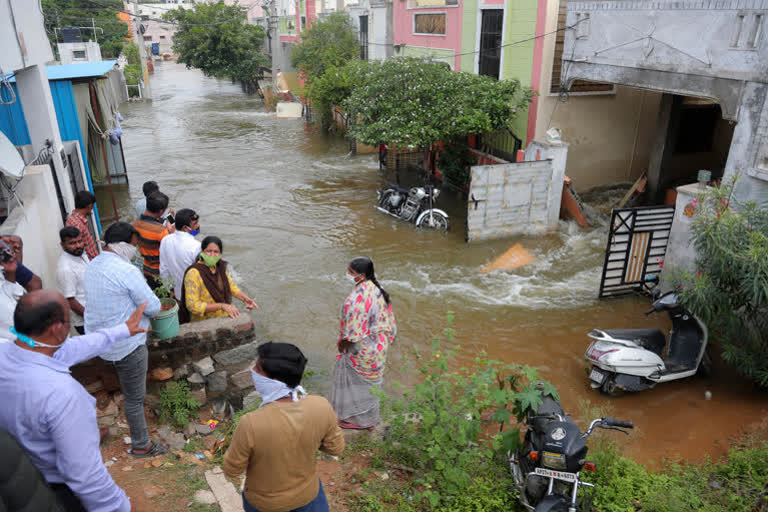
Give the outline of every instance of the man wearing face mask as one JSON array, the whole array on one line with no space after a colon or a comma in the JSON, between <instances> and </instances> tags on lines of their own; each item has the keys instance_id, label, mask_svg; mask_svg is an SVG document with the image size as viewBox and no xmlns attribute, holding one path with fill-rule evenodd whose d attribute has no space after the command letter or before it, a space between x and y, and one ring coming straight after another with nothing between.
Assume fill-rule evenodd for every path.
<instances>
[{"instance_id":1,"label":"man wearing face mask","mask_svg":"<svg viewBox=\"0 0 768 512\"><path fill-rule=\"evenodd\" d=\"M69 303L71 314L71 324L80 335L84 335L83 318L86 302L83 280L85 271L90 260L85 252L84 241L79 230L71 226L66 226L60 230L60 239L63 252L59 258L57 266L57 278L59 290Z\"/></svg>"},{"instance_id":2,"label":"man wearing face mask","mask_svg":"<svg viewBox=\"0 0 768 512\"><path fill-rule=\"evenodd\" d=\"M161 304L148 285L141 271L131 263L138 241L138 234L132 226L124 222L115 222L104 233L105 248L99 256L92 260L85 271L84 284L87 305L84 318L85 332L90 333L125 321L131 311L143 302L147 304L140 326L146 328L149 324L149 319L160 312ZM146 377L148 362L145 332L140 332L117 343L107 352L100 354L101 358L111 363L115 368L125 398L124 408L131 435L132 447L129 453L138 458L158 455L166 451L163 445L150 441L143 406L146 390Z\"/></svg>"},{"instance_id":3,"label":"man wearing face mask","mask_svg":"<svg viewBox=\"0 0 768 512\"><path fill-rule=\"evenodd\" d=\"M306 394L300 383L307 360L299 349L291 344L269 342L258 346L258 358L251 371L255 389L263 397L259 409L243 416L238 424L224 458L223 470L229 477L237 477L245 471L246 475L243 503L245 512L328 512L329 508L318 474L316 452L320 450L331 455L340 455L346 445L331 404L323 397Z\"/></svg>"},{"instance_id":4,"label":"man wearing face mask","mask_svg":"<svg viewBox=\"0 0 768 512\"><path fill-rule=\"evenodd\" d=\"M194 210L185 208L178 211L175 218L175 232L163 238L160 243L160 262L159 271L161 277L171 279L176 297L180 297L183 284L185 271L196 261L201 249L200 243L194 238L200 231L199 217Z\"/></svg>"},{"instance_id":5,"label":"man wearing face mask","mask_svg":"<svg viewBox=\"0 0 768 512\"><path fill-rule=\"evenodd\" d=\"M33 291L20 300L14 313L14 342L0 344L0 394L3 398L3 405L0 409L0 428L11 434L24 448L32 462L42 474L65 511L127 512L132 508L125 492L116 485L103 464L99 447L100 438L93 398L70 374L70 367L110 349L122 340L145 331L139 325L144 309L142 304L126 318L125 323L80 337L68 338L70 326L68 303L62 295L50 290Z\"/></svg>"}]
</instances>

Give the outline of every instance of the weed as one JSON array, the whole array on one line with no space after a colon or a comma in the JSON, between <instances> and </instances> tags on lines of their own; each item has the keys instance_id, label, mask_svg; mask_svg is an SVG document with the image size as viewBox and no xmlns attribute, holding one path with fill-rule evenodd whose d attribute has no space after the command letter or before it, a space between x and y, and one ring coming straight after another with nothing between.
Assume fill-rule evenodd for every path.
<instances>
[{"instance_id":1,"label":"weed","mask_svg":"<svg viewBox=\"0 0 768 512\"><path fill-rule=\"evenodd\" d=\"M162 421L172 423L177 427L181 427L186 426L190 418L194 416L201 404L191 397L187 383L183 381L169 383L159 391L160 405L160 417Z\"/></svg>"}]
</instances>

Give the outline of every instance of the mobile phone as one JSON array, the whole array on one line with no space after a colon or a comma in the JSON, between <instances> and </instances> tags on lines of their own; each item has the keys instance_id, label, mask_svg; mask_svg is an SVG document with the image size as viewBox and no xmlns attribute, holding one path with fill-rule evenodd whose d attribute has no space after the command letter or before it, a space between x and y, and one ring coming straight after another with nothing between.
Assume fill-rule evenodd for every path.
<instances>
[{"instance_id":1,"label":"mobile phone","mask_svg":"<svg viewBox=\"0 0 768 512\"><path fill-rule=\"evenodd\" d=\"M173 215L172 214L168 214L166 217L166 220L171 224L175 224L175 219Z\"/></svg>"}]
</instances>

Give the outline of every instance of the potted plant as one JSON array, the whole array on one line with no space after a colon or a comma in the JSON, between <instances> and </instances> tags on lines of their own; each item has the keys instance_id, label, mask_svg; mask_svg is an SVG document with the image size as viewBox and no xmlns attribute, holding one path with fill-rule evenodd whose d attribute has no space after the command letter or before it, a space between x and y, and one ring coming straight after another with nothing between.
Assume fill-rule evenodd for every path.
<instances>
[{"instance_id":1,"label":"potted plant","mask_svg":"<svg viewBox=\"0 0 768 512\"><path fill-rule=\"evenodd\" d=\"M150 319L151 328L155 336L159 339L166 339L171 338L177 335L179 331L178 305L175 299L171 297L170 279L164 277L161 281L161 285L154 289L155 295L160 299L161 305L161 310L155 317Z\"/></svg>"}]
</instances>

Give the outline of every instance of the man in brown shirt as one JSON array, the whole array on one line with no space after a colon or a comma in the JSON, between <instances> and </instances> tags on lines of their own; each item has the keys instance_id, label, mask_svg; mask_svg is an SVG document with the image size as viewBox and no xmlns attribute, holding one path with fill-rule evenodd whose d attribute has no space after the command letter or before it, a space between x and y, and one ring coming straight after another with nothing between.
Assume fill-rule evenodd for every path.
<instances>
[{"instance_id":1,"label":"man in brown shirt","mask_svg":"<svg viewBox=\"0 0 768 512\"><path fill-rule=\"evenodd\" d=\"M243 416L236 429L224 458L223 471L233 478L245 472L246 476L243 504L245 512L328 512L328 504L317 472L316 453L318 449L332 455L341 455L345 444L334 410L325 398L318 396L307 396L300 384L307 360L298 348L290 344L269 342L258 347L258 358L252 369L254 384L263 401L259 409Z\"/></svg>"}]
</instances>

